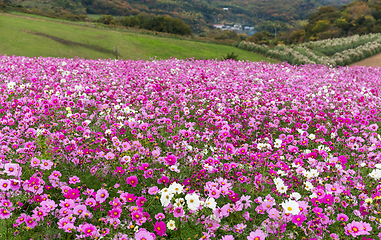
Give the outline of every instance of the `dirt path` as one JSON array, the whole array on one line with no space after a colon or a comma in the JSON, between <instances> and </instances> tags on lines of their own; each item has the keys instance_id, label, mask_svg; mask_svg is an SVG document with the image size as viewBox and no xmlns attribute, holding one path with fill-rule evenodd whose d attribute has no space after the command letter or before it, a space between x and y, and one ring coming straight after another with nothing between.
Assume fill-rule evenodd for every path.
<instances>
[{"instance_id":1,"label":"dirt path","mask_svg":"<svg viewBox=\"0 0 381 240\"><path fill-rule=\"evenodd\" d=\"M364 66L371 67L376 66L381 67L381 53L375 55L360 61L355 63L350 64L349 66Z\"/></svg>"}]
</instances>

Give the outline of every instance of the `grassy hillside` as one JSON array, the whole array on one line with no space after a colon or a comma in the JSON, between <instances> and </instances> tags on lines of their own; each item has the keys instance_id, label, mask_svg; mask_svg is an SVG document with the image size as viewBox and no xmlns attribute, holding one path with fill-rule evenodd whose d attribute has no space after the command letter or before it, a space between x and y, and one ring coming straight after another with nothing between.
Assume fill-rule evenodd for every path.
<instances>
[{"instance_id":1,"label":"grassy hillside","mask_svg":"<svg viewBox=\"0 0 381 240\"><path fill-rule=\"evenodd\" d=\"M232 52L239 55L240 60L260 61L269 59L243 50L228 46L224 46L170 38L160 37L130 32L95 28L51 20L44 18L31 17L23 15L8 14L0 13L0 53L10 55L21 55L31 57L37 56L52 57L60 57L71 58L76 56L88 59L107 58L116 58L112 51L114 47L119 47L120 58L125 59L136 59L149 60L151 56L160 59L167 59L171 57L176 57L181 59L190 58L206 59L217 58Z\"/></svg>"}]
</instances>

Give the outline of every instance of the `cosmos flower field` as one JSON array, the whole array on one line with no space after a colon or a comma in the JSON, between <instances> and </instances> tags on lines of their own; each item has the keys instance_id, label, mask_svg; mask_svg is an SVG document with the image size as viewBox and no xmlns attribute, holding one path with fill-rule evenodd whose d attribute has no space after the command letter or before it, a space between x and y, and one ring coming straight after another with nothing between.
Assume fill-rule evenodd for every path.
<instances>
[{"instance_id":1,"label":"cosmos flower field","mask_svg":"<svg viewBox=\"0 0 381 240\"><path fill-rule=\"evenodd\" d=\"M3 55L0 59L0 233L2 239L109 239L122 240L185 239L252 240L275 239L380 239L381 164L380 109L381 68L347 67L334 68L318 65L294 66L285 63L273 65L267 63L203 60L126 61L12 57Z\"/></svg>"}]
</instances>

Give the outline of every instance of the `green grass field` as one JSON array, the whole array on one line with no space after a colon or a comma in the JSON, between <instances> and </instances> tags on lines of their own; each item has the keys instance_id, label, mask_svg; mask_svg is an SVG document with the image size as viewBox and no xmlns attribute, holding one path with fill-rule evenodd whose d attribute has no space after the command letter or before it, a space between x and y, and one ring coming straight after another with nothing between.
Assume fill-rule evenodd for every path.
<instances>
[{"instance_id":1,"label":"green grass field","mask_svg":"<svg viewBox=\"0 0 381 240\"><path fill-rule=\"evenodd\" d=\"M171 38L118 30L94 28L71 23L21 14L16 14L0 13L0 54L17 55L31 57L39 56L48 57L59 57L70 58L77 57L88 59L95 59L102 58L107 59L116 57L111 53L102 52L76 45L66 45L58 42L47 37L28 33L32 31L45 34L62 39L82 44L87 44L100 47L104 49L111 50L115 47L119 47L119 52L121 59L148 60L151 58L166 59L173 57L181 59L191 58L202 59L215 59L232 52L238 55L240 60L259 61L263 60L275 62L265 57L233 47Z\"/></svg>"}]
</instances>

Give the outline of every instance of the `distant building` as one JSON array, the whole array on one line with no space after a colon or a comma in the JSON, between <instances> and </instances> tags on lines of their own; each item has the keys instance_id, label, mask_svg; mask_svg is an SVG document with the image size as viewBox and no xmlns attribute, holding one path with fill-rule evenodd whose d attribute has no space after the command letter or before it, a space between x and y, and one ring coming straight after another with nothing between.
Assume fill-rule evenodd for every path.
<instances>
[{"instance_id":1,"label":"distant building","mask_svg":"<svg viewBox=\"0 0 381 240\"><path fill-rule=\"evenodd\" d=\"M256 31L255 32L254 27L250 26L245 26L238 24L228 24L224 23L226 24L214 24L213 26L216 28L223 30L233 31L239 34L245 34L249 36L253 35Z\"/></svg>"},{"instance_id":2,"label":"distant building","mask_svg":"<svg viewBox=\"0 0 381 240\"><path fill-rule=\"evenodd\" d=\"M224 25L222 24L214 24L213 26L216 28L220 29L224 28Z\"/></svg>"},{"instance_id":3,"label":"distant building","mask_svg":"<svg viewBox=\"0 0 381 240\"><path fill-rule=\"evenodd\" d=\"M223 8L223 10L228 11L228 8Z\"/></svg>"},{"instance_id":4,"label":"distant building","mask_svg":"<svg viewBox=\"0 0 381 240\"><path fill-rule=\"evenodd\" d=\"M235 25L233 26L234 30L242 30L242 25Z\"/></svg>"}]
</instances>

